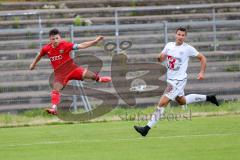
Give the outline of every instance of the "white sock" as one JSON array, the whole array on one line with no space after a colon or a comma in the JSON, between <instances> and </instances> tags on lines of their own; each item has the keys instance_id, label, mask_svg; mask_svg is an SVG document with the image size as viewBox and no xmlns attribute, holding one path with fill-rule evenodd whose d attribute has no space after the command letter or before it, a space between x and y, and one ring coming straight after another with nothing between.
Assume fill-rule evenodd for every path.
<instances>
[{"instance_id":1,"label":"white sock","mask_svg":"<svg viewBox=\"0 0 240 160\"><path fill-rule=\"evenodd\" d=\"M52 104L52 108L55 109L58 107L54 104L53 106Z\"/></svg>"},{"instance_id":2,"label":"white sock","mask_svg":"<svg viewBox=\"0 0 240 160\"><path fill-rule=\"evenodd\" d=\"M163 115L164 111L165 108L163 107L157 107L157 109L153 114L150 121L149 121L147 125L151 128L154 126Z\"/></svg>"},{"instance_id":3,"label":"white sock","mask_svg":"<svg viewBox=\"0 0 240 160\"><path fill-rule=\"evenodd\" d=\"M188 104L196 102L206 101L206 95L194 94L190 94L186 96L185 95L186 100L186 104Z\"/></svg>"}]
</instances>

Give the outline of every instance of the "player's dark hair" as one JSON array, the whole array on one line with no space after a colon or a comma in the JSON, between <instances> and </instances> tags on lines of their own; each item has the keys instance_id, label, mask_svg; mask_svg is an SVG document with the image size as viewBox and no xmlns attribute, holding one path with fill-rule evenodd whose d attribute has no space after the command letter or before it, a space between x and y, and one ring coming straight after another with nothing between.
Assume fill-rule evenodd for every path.
<instances>
[{"instance_id":1,"label":"player's dark hair","mask_svg":"<svg viewBox=\"0 0 240 160\"><path fill-rule=\"evenodd\" d=\"M57 29L55 28L49 31L49 37L55 35L60 34L60 31Z\"/></svg>"},{"instance_id":2,"label":"player's dark hair","mask_svg":"<svg viewBox=\"0 0 240 160\"><path fill-rule=\"evenodd\" d=\"M176 33L179 31L185 32L186 35L187 33L187 29L183 27L179 27L176 29Z\"/></svg>"}]
</instances>

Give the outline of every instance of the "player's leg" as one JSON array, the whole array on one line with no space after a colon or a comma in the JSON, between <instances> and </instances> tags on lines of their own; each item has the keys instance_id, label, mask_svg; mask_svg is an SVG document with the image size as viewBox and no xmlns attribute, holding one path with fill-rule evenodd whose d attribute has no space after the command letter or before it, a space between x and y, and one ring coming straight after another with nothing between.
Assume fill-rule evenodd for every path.
<instances>
[{"instance_id":1,"label":"player's leg","mask_svg":"<svg viewBox=\"0 0 240 160\"><path fill-rule=\"evenodd\" d=\"M59 82L55 82L53 85L53 89L51 93L51 99L52 107L46 110L49 114L51 114L56 115L57 113L57 106L60 102L60 95L61 97L60 92L60 90L64 89L63 88L63 84L62 84Z\"/></svg>"},{"instance_id":2,"label":"player's leg","mask_svg":"<svg viewBox=\"0 0 240 160\"><path fill-rule=\"evenodd\" d=\"M79 80L90 79L95 80L99 82L109 82L111 81L111 77L100 77L98 74L88 70L88 69L80 67L77 68L70 73L67 77L64 82L65 84L65 81L74 80Z\"/></svg>"},{"instance_id":3,"label":"player's leg","mask_svg":"<svg viewBox=\"0 0 240 160\"><path fill-rule=\"evenodd\" d=\"M62 74L61 74L60 70L58 70L58 74L55 74L55 78L53 86L53 91L52 89L51 97L52 107L49 109L47 109L47 112L51 114L57 114L57 106L60 102L60 96L61 98L60 92L67 84L69 81L70 80L82 80L83 78L83 74L85 69L81 67L74 67L71 72L66 73ZM69 67L71 67L70 65Z\"/></svg>"},{"instance_id":4,"label":"player's leg","mask_svg":"<svg viewBox=\"0 0 240 160\"><path fill-rule=\"evenodd\" d=\"M165 108L168 104L170 101L170 99L165 95L163 95L160 99L158 106L156 110L152 115L150 120L147 124L147 125L143 127L139 126L134 126L135 130L143 136L145 136L149 133L148 132L162 117L164 113Z\"/></svg>"},{"instance_id":5,"label":"player's leg","mask_svg":"<svg viewBox=\"0 0 240 160\"><path fill-rule=\"evenodd\" d=\"M151 119L148 123L147 126L149 126L151 128L158 122L161 117L162 119L162 117L164 113L165 107L167 107L168 103L169 105L170 99L165 95L164 95L160 98L159 103L155 112L152 114Z\"/></svg>"},{"instance_id":6,"label":"player's leg","mask_svg":"<svg viewBox=\"0 0 240 160\"><path fill-rule=\"evenodd\" d=\"M183 105L193 103L207 101L212 103L218 106L219 106L218 100L217 99L215 95L208 95L194 94L190 94L186 96L180 96L176 97L176 101L181 105Z\"/></svg>"},{"instance_id":7,"label":"player's leg","mask_svg":"<svg viewBox=\"0 0 240 160\"><path fill-rule=\"evenodd\" d=\"M97 74L99 73L95 73L85 68L79 67L75 69L67 76L67 77L65 81L74 80L79 80L90 79L94 80L98 82L102 82L104 83L109 82L111 81L111 77L104 76L102 77Z\"/></svg>"},{"instance_id":8,"label":"player's leg","mask_svg":"<svg viewBox=\"0 0 240 160\"><path fill-rule=\"evenodd\" d=\"M142 127L138 126L134 126L135 130L141 134L142 136L146 136L147 135L149 130L156 124L163 115L164 113L165 108L168 104L171 101L169 100L174 100L179 93L179 90L177 84L178 84L177 81L168 81L168 86L166 87L164 95L160 98L159 103L156 110L153 114L151 118L151 119L146 126Z\"/></svg>"},{"instance_id":9,"label":"player's leg","mask_svg":"<svg viewBox=\"0 0 240 160\"><path fill-rule=\"evenodd\" d=\"M167 106L170 101L171 100L175 100L177 96L181 95L183 94L184 96L184 92L183 90L186 84L186 79L180 81L176 80L168 80L168 85L166 89L165 88L165 93L161 98L158 105L156 112L152 115L151 119L145 127L141 127L135 126L134 127L142 136L146 136L148 132L158 121L163 115L165 107Z\"/></svg>"},{"instance_id":10,"label":"player's leg","mask_svg":"<svg viewBox=\"0 0 240 160\"><path fill-rule=\"evenodd\" d=\"M179 92L176 98L175 99L177 103L178 101L178 104L183 105L193 103L205 101L208 101L218 106L219 106L219 104L215 96L213 95L208 95L210 96L199 94L190 94L186 96L185 97L184 89L186 85L187 81L186 79L182 81L179 81L178 85L179 91Z\"/></svg>"},{"instance_id":11,"label":"player's leg","mask_svg":"<svg viewBox=\"0 0 240 160\"><path fill-rule=\"evenodd\" d=\"M106 83L111 81L111 77L105 76L99 76L98 73L95 73L91 71L86 69L83 74L83 79L90 79L94 80L98 82Z\"/></svg>"}]
</instances>

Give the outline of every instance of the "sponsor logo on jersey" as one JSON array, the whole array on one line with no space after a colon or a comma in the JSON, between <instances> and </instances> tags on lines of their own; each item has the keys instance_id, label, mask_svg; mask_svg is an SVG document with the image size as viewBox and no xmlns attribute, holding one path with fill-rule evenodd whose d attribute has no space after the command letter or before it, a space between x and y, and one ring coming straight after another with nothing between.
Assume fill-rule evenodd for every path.
<instances>
[{"instance_id":1,"label":"sponsor logo on jersey","mask_svg":"<svg viewBox=\"0 0 240 160\"><path fill-rule=\"evenodd\" d=\"M59 53L62 54L64 53L64 50L59 50Z\"/></svg>"},{"instance_id":2,"label":"sponsor logo on jersey","mask_svg":"<svg viewBox=\"0 0 240 160\"><path fill-rule=\"evenodd\" d=\"M54 56L50 57L50 59L53 63L53 61L61 60L63 58L62 55L57 55L59 56Z\"/></svg>"}]
</instances>

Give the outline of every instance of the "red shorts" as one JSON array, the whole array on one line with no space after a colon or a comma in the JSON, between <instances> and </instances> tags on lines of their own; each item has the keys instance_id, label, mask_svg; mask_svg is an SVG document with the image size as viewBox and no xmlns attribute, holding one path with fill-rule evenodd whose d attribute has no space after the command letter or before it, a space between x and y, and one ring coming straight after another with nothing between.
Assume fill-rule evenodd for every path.
<instances>
[{"instance_id":1,"label":"red shorts","mask_svg":"<svg viewBox=\"0 0 240 160\"><path fill-rule=\"evenodd\" d=\"M63 73L64 72L60 72L56 73L55 71L54 82L54 83L58 82L60 83L64 86L66 86L69 80L82 80L83 78L83 74L86 69L81 67L78 67L74 68L70 71Z\"/></svg>"}]
</instances>

